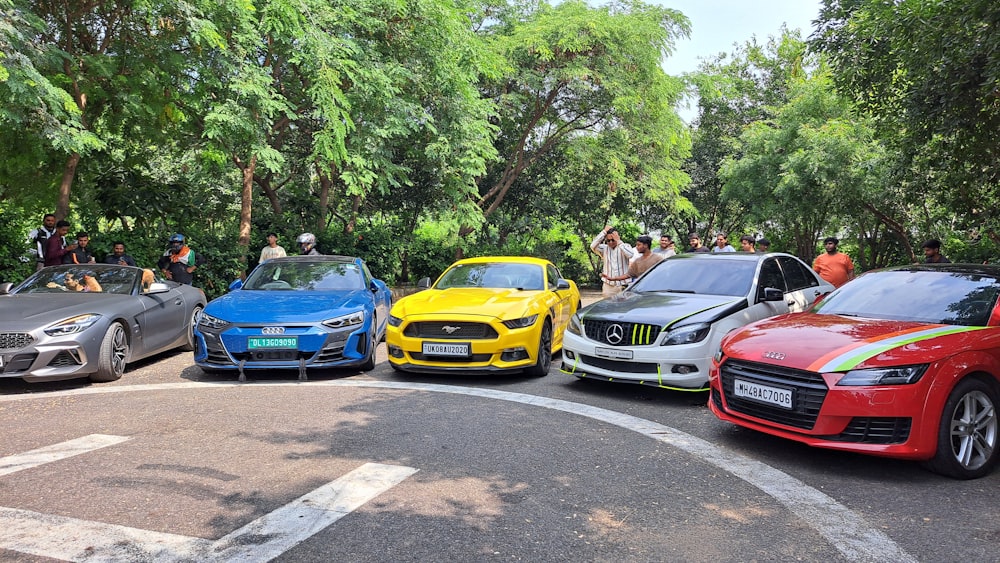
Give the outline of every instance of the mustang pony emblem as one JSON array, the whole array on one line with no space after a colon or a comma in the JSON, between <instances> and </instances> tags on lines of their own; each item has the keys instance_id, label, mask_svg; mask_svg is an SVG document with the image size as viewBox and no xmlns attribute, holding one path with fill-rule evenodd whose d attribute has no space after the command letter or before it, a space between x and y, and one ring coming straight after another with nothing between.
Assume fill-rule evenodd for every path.
<instances>
[{"instance_id":1,"label":"mustang pony emblem","mask_svg":"<svg viewBox=\"0 0 1000 563\"><path fill-rule=\"evenodd\" d=\"M461 327L459 326L454 326L446 325L442 327L443 331L450 335L461 329Z\"/></svg>"}]
</instances>

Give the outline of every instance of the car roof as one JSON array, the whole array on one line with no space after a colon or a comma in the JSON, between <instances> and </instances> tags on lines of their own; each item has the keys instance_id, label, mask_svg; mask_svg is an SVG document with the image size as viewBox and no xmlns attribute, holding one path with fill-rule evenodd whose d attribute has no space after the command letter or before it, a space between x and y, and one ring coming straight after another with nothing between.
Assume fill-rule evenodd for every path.
<instances>
[{"instance_id":1,"label":"car roof","mask_svg":"<svg viewBox=\"0 0 1000 563\"><path fill-rule=\"evenodd\" d=\"M495 263L509 263L532 264L543 266L551 263L548 260L534 257L518 256L485 256L481 257L466 258L457 261L453 264Z\"/></svg>"},{"instance_id":2,"label":"car roof","mask_svg":"<svg viewBox=\"0 0 1000 563\"><path fill-rule=\"evenodd\" d=\"M875 273L881 271L900 271L923 272L937 272L956 273L968 275L985 275L1000 278L1000 265L964 263L935 264L922 263L924 264L917 264L889 267L879 270L875 270L867 273Z\"/></svg>"},{"instance_id":3,"label":"car roof","mask_svg":"<svg viewBox=\"0 0 1000 563\"><path fill-rule=\"evenodd\" d=\"M793 255L781 252L753 253L740 251L735 252L701 253L692 253L688 252L675 254L669 257L670 260L679 259L711 260L726 259L753 262L758 262L768 257L785 256L796 258Z\"/></svg>"},{"instance_id":4,"label":"car roof","mask_svg":"<svg viewBox=\"0 0 1000 563\"><path fill-rule=\"evenodd\" d=\"M357 262L362 259L356 257L337 255L295 255L268 259L267 262L324 262L347 263Z\"/></svg>"}]
</instances>

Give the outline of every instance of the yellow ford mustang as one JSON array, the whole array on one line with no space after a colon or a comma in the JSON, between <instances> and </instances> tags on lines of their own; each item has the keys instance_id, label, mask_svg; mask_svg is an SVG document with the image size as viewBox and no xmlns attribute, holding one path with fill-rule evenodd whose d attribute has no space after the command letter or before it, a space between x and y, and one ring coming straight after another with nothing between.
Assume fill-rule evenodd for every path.
<instances>
[{"instance_id":1,"label":"yellow ford mustang","mask_svg":"<svg viewBox=\"0 0 1000 563\"><path fill-rule=\"evenodd\" d=\"M546 260L529 257L482 257L461 260L450 266L432 287L427 277L418 284L424 290L398 300L391 309L386 336L389 364L396 370L419 372L443 372L484 373L506 371L542 376L548 373L553 351L561 349L565 327L580 306L580 294L575 282L563 278L556 266Z\"/></svg>"}]
</instances>

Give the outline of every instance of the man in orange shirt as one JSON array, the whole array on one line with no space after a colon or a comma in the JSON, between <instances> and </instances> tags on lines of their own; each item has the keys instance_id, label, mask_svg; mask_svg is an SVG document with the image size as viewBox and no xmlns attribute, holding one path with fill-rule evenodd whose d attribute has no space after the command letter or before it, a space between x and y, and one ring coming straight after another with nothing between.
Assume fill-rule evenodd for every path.
<instances>
[{"instance_id":1,"label":"man in orange shirt","mask_svg":"<svg viewBox=\"0 0 1000 563\"><path fill-rule=\"evenodd\" d=\"M835 237L827 237L824 241L825 253L820 255L814 260L813 269L824 279L836 287L839 287L851 280L854 276L854 266L850 257L845 254L839 252L837 248L840 240Z\"/></svg>"}]
</instances>

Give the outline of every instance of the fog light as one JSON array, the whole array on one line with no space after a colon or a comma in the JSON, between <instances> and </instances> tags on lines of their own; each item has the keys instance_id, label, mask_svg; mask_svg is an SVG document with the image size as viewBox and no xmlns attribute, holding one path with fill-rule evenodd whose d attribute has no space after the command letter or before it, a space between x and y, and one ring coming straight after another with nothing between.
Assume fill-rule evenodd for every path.
<instances>
[{"instance_id":1,"label":"fog light","mask_svg":"<svg viewBox=\"0 0 1000 563\"><path fill-rule=\"evenodd\" d=\"M695 372L697 372L697 367L693 365L676 365L672 368L672 372L680 374L685 375Z\"/></svg>"},{"instance_id":2,"label":"fog light","mask_svg":"<svg viewBox=\"0 0 1000 563\"><path fill-rule=\"evenodd\" d=\"M502 351L501 360L509 362L522 360L530 358L527 352L523 347L517 347L519 348L506 349Z\"/></svg>"},{"instance_id":3,"label":"fog light","mask_svg":"<svg viewBox=\"0 0 1000 563\"><path fill-rule=\"evenodd\" d=\"M563 350L563 354L567 359L574 360L575 358L575 353L571 351L567 350Z\"/></svg>"},{"instance_id":4,"label":"fog light","mask_svg":"<svg viewBox=\"0 0 1000 563\"><path fill-rule=\"evenodd\" d=\"M404 356L402 349L397 346L387 346L387 354L395 358L403 358Z\"/></svg>"}]
</instances>

